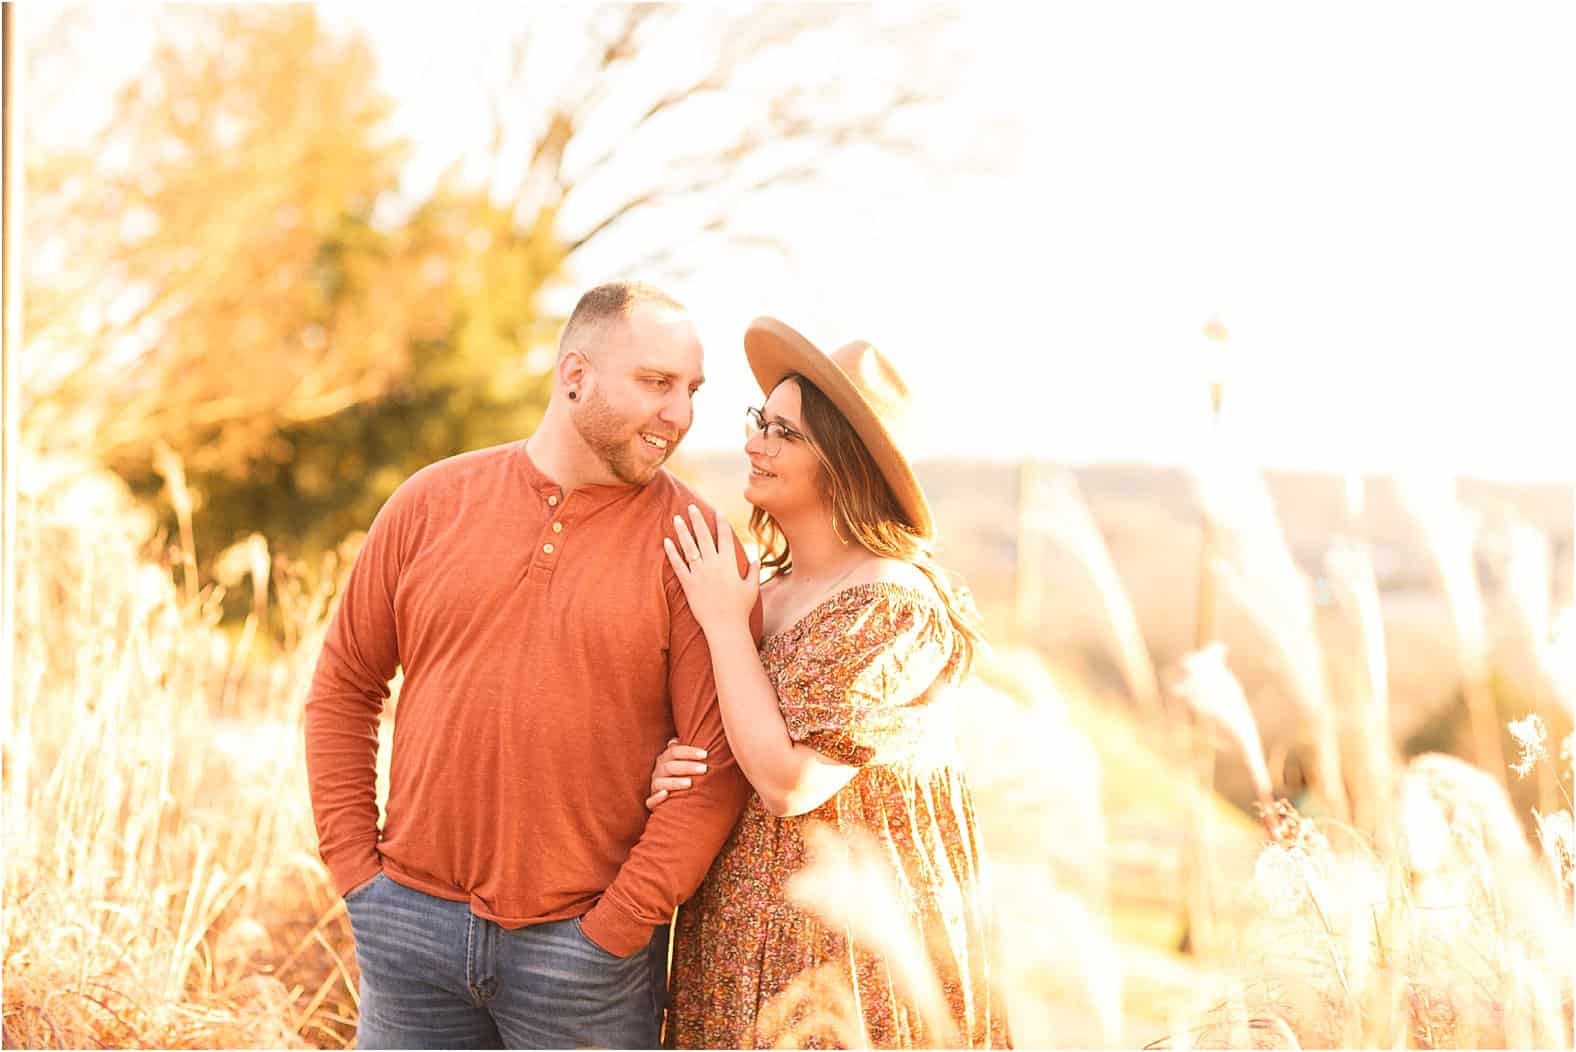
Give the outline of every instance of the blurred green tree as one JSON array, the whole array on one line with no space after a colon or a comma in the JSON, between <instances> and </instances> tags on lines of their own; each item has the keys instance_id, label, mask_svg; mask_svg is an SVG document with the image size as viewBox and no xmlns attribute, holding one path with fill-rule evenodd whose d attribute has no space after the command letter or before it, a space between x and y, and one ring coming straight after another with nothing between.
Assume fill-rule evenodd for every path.
<instances>
[{"instance_id":1,"label":"blurred green tree","mask_svg":"<svg viewBox=\"0 0 1576 1052\"><path fill-rule=\"evenodd\" d=\"M410 472L443 456L528 435L541 418L558 324L545 295L571 278L569 265L632 224L657 223L596 263L600 277L674 269L704 238L750 239L733 219L759 195L825 177L830 157L844 151L924 157L904 118L942 95L940 83L903 73L902 57L938 38L928 20L892 26L863 8L764 8L739 19L649 4L602 7L575 24L518 27L507 72L489 91L491 135L481 158L462 158L417 198L401 182L409 146L388 131L394 104L379 87L369 44L305 6L164 10L148 66L118 94L102 132L84 147L44 150L29 174L32 231L24 425L37 445L87 448L150 497L160 489L156 451L166 446L180 458L197 502L197 551L206 558L253 529L290 554L320 552L367 525L382 502ZM861 77L829 80L775 55L814 33L818 57L837 62L837 38L863 58ZM545 99L532 79L540 49L581 47L581 60ZM641 58L678 46L695 61L654 66ZM670 136L675 118L690 130Z\"/></svg>"}]
</instances>

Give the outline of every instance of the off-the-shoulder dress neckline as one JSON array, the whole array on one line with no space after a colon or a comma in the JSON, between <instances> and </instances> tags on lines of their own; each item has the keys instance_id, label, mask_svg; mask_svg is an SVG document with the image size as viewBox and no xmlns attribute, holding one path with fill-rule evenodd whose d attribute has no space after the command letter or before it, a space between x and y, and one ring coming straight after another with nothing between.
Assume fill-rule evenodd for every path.
<instances>
[{"instance_id":1,"label":"off-the-shoulder dress neckline","mask_svg":"<svg viewBox=\"0 0 1576 1052\"><path fill-rule=\"evenodd\" d=\"M760 649L795 631L828 606L853 592L890 590L908 594L924 602L936 602L937 598L932 590L905 583L878 580L852 584L839 589L814 606L790 624L775 632L762 638Z\"/></svg>"}]
</instances>

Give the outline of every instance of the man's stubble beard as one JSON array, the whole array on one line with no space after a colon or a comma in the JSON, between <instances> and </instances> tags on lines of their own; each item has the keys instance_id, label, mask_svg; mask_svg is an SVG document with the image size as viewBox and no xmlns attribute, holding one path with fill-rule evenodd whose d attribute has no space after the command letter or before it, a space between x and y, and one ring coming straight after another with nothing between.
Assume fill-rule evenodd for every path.
<instances>
[{"instance_id":1,"label":"man's stubble beard","mask_svg":"<svg viewBox=\"0 0 1576 1052\"><path fill-rule=\"evenodd\" d=\"M644 463L630 446L642 441L636 428L632 433L626 422L615 413L599 391L592 391L579 410L571 413L571 421L584 442L620 481L630 485L642 485L654 478L676 448L677 443L670 444L663 457L653 464Z\"/></svg>"}]
</instances>

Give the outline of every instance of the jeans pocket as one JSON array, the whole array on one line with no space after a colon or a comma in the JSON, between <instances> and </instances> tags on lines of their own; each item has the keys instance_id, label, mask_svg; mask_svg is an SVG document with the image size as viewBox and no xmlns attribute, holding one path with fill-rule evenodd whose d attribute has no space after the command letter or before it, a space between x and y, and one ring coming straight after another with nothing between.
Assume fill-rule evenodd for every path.
<instances>
[{"instance_id":1,"label":"jeans pocket","mask_svg":"<svg viewBox=\"0 0 1576 1052\"><path fill-rule=\"evenodd\" d=\"M601 947L585 933L580 918L575 917L572 924L573 929L578 937L585 945L610 962L628 963L631 957L620 957Z\"/></svg>"},{"instance_id":2,"label":"jeans pocket","mask_svg":"<svg viewBox=\"0 0 1576 1052\"><path fill-rule=\"evenodd\" d=\"M377 884L386 879L386 875L380 870L374 877L364 883L359 887L352 890L344 899L347 913L353 905L362 901Z\"/></svg>"}]
</instances>

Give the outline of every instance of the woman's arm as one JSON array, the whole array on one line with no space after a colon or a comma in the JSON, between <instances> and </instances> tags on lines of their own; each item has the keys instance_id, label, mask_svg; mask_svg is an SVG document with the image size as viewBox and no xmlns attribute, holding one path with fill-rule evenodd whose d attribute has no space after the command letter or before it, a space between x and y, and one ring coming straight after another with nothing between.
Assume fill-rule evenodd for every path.
<instances>
[{"instance_id":1,"label":"woman's arm","mask_svg":"<svg viewBox=\"0 0 1576 1052\"><path fill-rule=\"evenodd\" d=\"M753 562L742 580L734 560L732 532L725 519L718 516L718 536L715 540L697 508L690 506L693 532L681 517L674 516L678 545L665 538L665 548L694 614L707 637L724 729L735 759L769 812L782 818L811 811L848 784L859 768L833 761L812 748L791 740L776 695L762 665L747 621L758 592L759 563Z\"/></svg>"},{"instance_id":2,"label":"woman's arm","mask_svg":"<svg viewBox=\"0 0 1576 1052\"><path fill-rule=\"evenodd\" d=\"M780 817L803 814L819 806L847 784L859 769L832 760L810 747L793 741L783 720L777 696L761 664L747 625L724 624L707 633L724 727L736 759L769 812Z\"/></svg>"}]
</instances>

